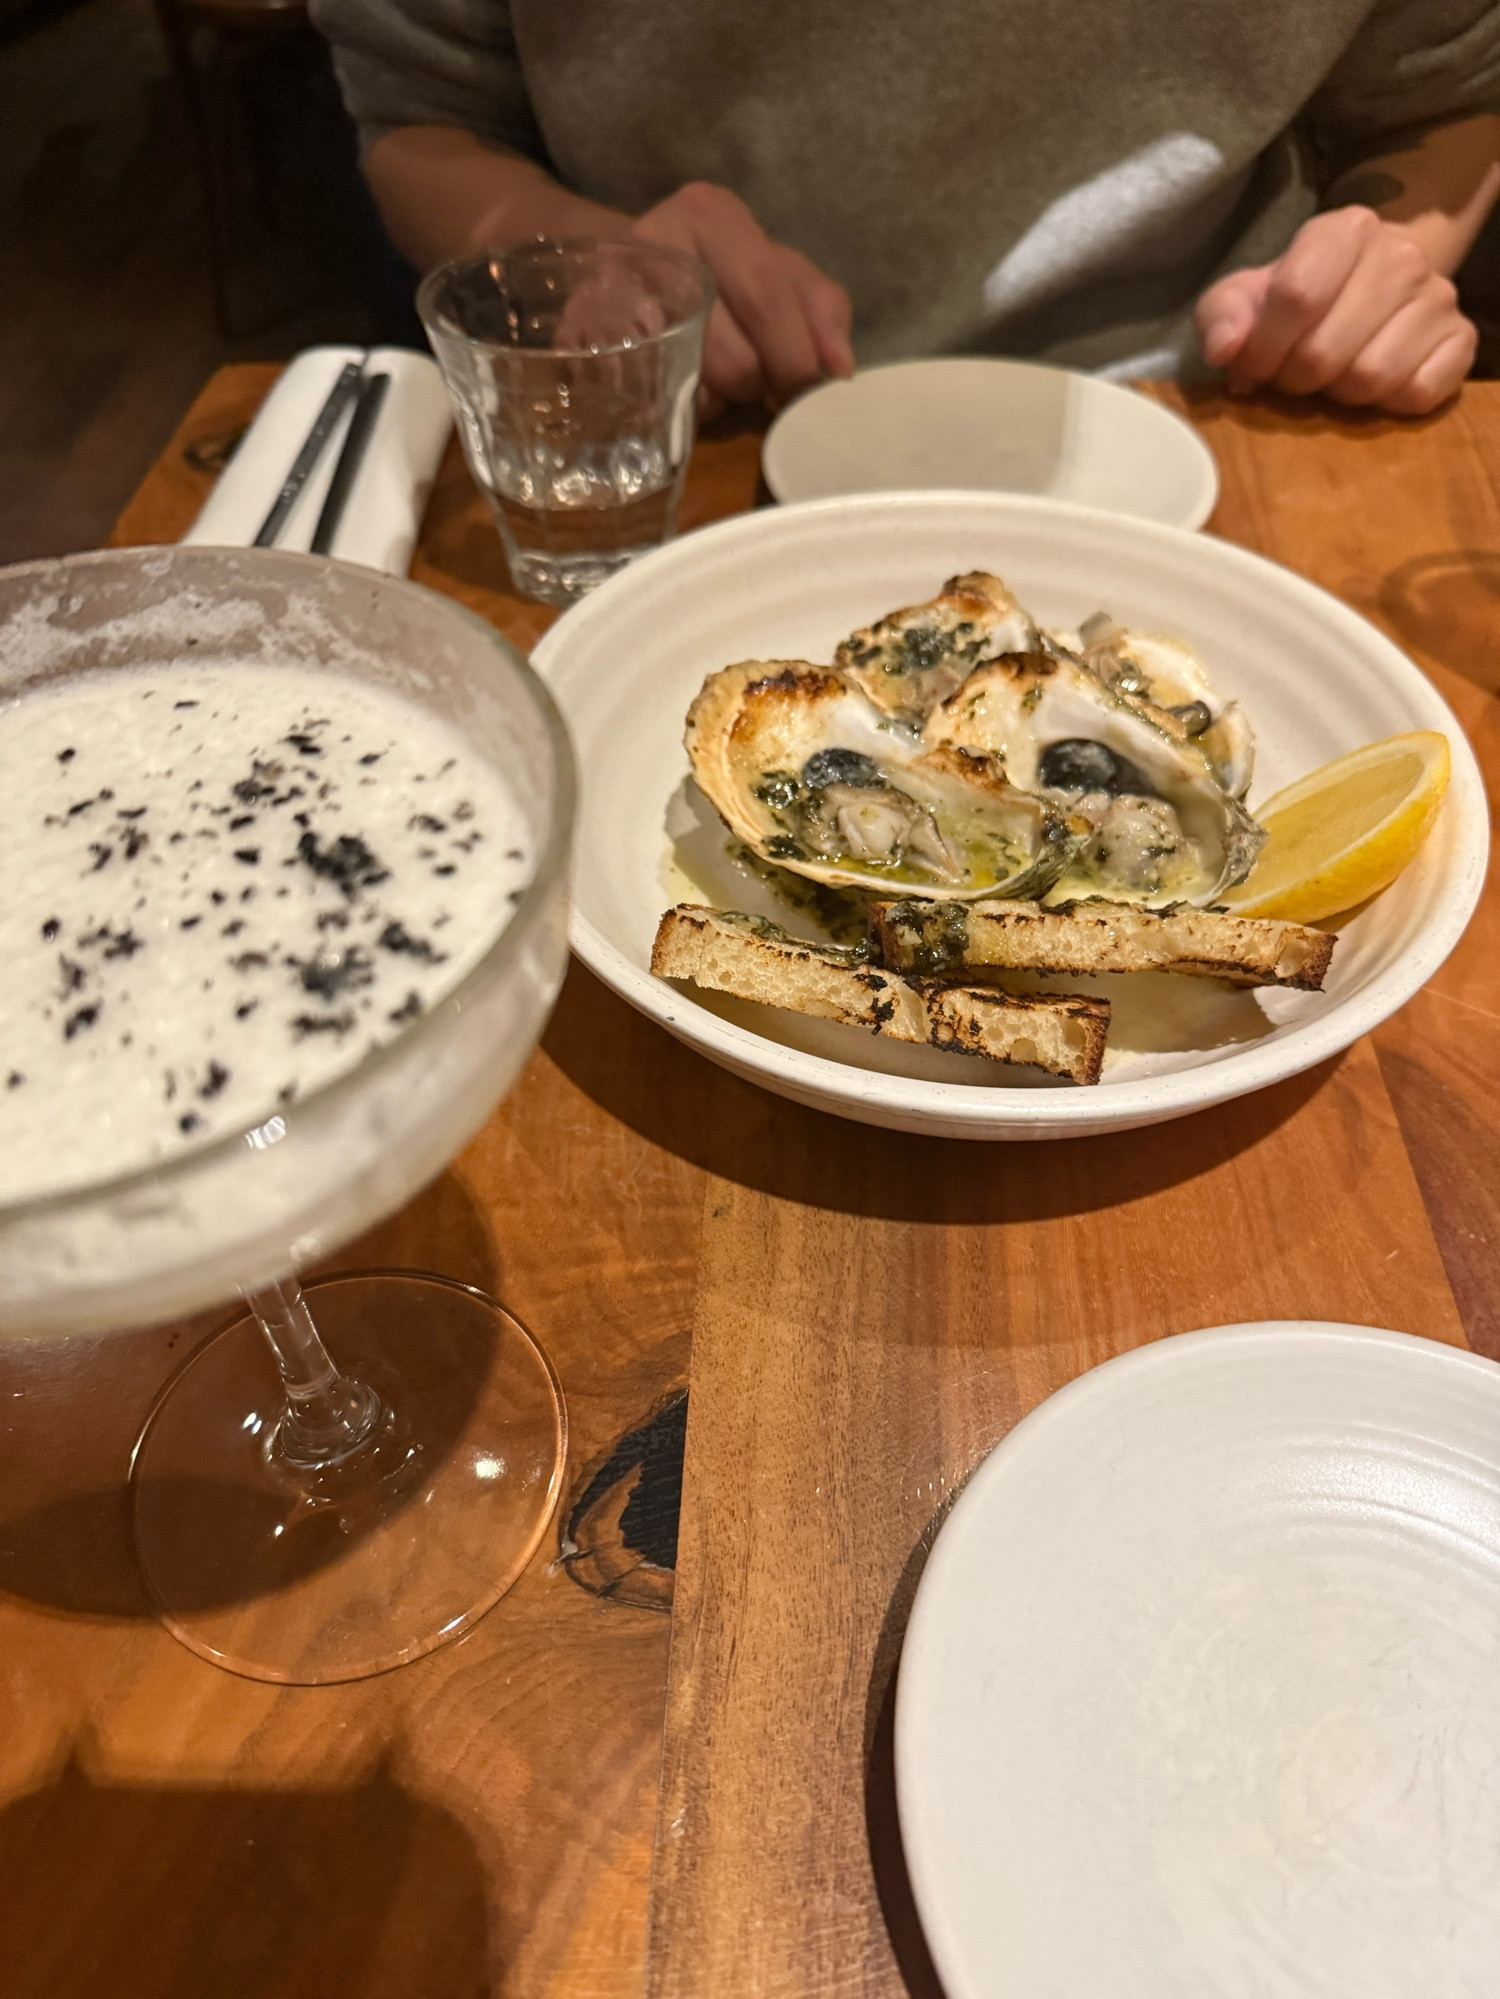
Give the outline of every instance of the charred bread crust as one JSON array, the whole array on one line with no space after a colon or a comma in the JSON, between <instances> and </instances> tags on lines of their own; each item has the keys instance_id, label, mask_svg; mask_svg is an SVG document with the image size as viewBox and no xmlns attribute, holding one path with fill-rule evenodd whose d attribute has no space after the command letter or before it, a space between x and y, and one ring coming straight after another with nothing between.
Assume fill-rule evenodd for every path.
<instances>
[{"instance_id":1,"label":"charred bread crust","mask_svg":"<svg viewBox=\"0 0 1500 1999\"><path fill-rule=\"evenodd\" d=\"M861 951L797 940L766 919L690 904L673 907L660 919L650 965L655 976L679 979L747 999L860 1026L900 1041L927 1042L925 1006L914 986L898 974L872 964Z\"/></svg>"},{"instance_id":2,"label":"charred bread crust","mask_svg":"<svg viewBox=\"0 0 1500 1999\"><path fill-rule=\"evenodd\" d=\"M931 1046L1008 1063L1023 1063L1086 1084L1098 1081L1110 1015L1108 1001L1073 995L1010 995L990 987L971 987L945 980L912 979L872 962L865 952L793 939L769 920L685 903L666 912L660 921L651 958L652 973L761 1003L858 1026L903 1042Z\"/></svg>"},{"instance_id":3,"label":"charred bread crust","mask_svg":"<svg viewBox=\"0 0 1500 1999\"><path fill-rule=\"evenodd\" d=\"M1082 995L1017 995L982 986L953 985L943 981L919 981L927 1005L931 1045L1007 1063L1038 1067L1084 1086L1099 1082L1110 1021L1109 1001Z\"/></svg>"},{"instance_id":4,"label":"charred bread crust","mask_svg":"<svg viewBox=\"0 0 1500 1999\"><path fill-rule=\"evenodd\" d=\"M914 899L874 904L871 920L882 963L918 976L953 975L981 967L1085 975L1154 970L1215 978L1243 986L1279 985L1309 991L1321 990L1336 939L1330 934L1279 919L1252 918L1179 904L1152 910L1100 897L1048 906L1017 901L992 901L967 904Z\"/></svg>"}]
</instances>

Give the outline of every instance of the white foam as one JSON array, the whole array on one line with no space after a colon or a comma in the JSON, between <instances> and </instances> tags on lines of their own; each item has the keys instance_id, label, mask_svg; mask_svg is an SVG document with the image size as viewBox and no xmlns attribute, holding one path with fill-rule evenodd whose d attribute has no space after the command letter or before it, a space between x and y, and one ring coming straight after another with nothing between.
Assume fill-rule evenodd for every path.
<instances>
[{"instance_id":1,"label":"white foam","mask_svg":"<svg viewBox=\"0 0 1500 1999\"><path fill-rule=\"evenodd\" d=\"M0 846L7 886L0 915L4 1042L0 1050L0 1203L123 1175L260 1121L351 1067L456 984L499 934L531 869L519 812L496 773L428 711L339 673L221 658L210 664L96 670L29 692L0 711ZM245 606L223 608L226 632Z\"/></svg>"}]
</instances>

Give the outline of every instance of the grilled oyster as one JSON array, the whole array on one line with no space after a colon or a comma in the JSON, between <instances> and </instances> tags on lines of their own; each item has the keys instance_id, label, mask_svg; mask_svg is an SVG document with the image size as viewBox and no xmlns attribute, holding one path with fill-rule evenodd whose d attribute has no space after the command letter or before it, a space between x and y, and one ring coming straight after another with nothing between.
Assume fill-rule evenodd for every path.
<instances>
[{"instance_id":1,"label":"grilled oyster","mask_svg":"<svg viewBox=\"0 0 1500 1999\"><path fill-rule=\"evenodd\" d=\"M838 646L834 664L884 712L917 728L938 703L949 696L978 663L1002 654L1031 651L1039 643L1034 623L1000 578L978 570L950 578L935 599L891 613L872 626L858 630Z\"/></svg>"},{"instance_id":2,"label":"grilled oyster","mask_svg":"<svg viewBox=\"0 0 1500 1999\"><path fill-rule=\"evenodd\" d=\"M886 890L900 882L936 899L1040 894L1063 871L1084 829L1069 829L1061 812L1010 785L999 762L981 749L950 743L927 747L835 671L798 661L749 661L710 675L688 712L685 740L697 782L733 832L757 854L795 873L834 886Z\"/></svg>"},{"instance_id":3,"label":"grilled oyster","mask_svg":"<svg viewBox=\"0 0 1500 1999\"><path fill-rule=\"evenodd\" d=\"M928 720L924 742L986 752L1002 761L1009 781L1088 826L1065 875L1064 892L1142 902L1208 902L1248 874L1265 834L1220 783L1208 758L1195 741L1175 737L1151 719L1140 702L1118 696L1080 660L1054 647L983 664Z\"/></svg>"},{"instance_id":4,"label":"grilled oyster","mask_svg":"<svg viewBox=\"0 0 1500 1999\"><path fill-rule=\"evenodd\" d=\"M1224 700L1211 685L1201 661L1186 642L1172 637L1129 632L1102 612L1085 621L1078 636L1082 661L1119 697L1136 706L1175 739L1196 741L1224 788L1235 798L1244 799L1253 774L1254 738L1248 719L1237 702Z\"/></svg>"}]
</instances>

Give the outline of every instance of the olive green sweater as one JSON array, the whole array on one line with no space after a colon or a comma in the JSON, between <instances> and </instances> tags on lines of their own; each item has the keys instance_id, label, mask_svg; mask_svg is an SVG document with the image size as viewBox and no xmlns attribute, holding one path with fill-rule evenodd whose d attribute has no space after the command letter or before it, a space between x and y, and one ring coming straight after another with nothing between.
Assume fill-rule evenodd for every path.
<instances>
[{"instance_id":1,"label":"olive green sweater","mask_svg":"<svg viewBox=\"0 0 1500 1999\"><path fill-rule=\"evenodd\" d=\"M346 99L367 140L408 123L456 125L541 162L573 190L637 212L694 178L736 189L772 234L799 247L850 289L861 359L957 350L1033 354L1112 371L1171 373L1192 357L1191 302L1216 274L1278 255L1334 176L1421 125L1500 108L1500 6L1486 0L985 0L314 0L314 19L332 42Z\"/></svg>"}]
</instances>

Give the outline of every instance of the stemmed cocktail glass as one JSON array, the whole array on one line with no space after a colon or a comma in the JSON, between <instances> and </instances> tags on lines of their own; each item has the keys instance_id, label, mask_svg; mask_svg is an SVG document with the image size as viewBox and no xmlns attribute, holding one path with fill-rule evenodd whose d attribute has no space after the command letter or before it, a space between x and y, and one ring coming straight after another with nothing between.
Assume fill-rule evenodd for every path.
<instances>
[{"instance_id":1,"label":"stemmed cocktail glass","mask_svg":"<svg viewBox=\"0 0 1500 1999\"><path fill-rule=\"evenodd\" d=\"M418 1657L466 1630L517 1578L544 1534L560 1489L567 1433L561 1392L544 1353L513 1315L472 1287L421 1272L351 1273L300 1286L295 1275L393 1211L438 1173L505 1093L540 1033L565 971L567 870L575 785L568 739L545 689L498 633L451 602L406 582L297 554L198 547L108 551L0 571L0 700L92 668L169 664L191 640L195 661L299 662L374 685L455 727L505 784L526 825L531 871L509 920L458 984L396 1037L328 1084L166 1164L0 1207L0 1328L7 1337L47 1338L146 1323L242 1294L250 1309L195 1352L165 1388L136 1446L130 1474L138 1555L164 1622L195 1652L248 1676L306 1685L358 1678Z\"/></svg>"}]
</instances>

